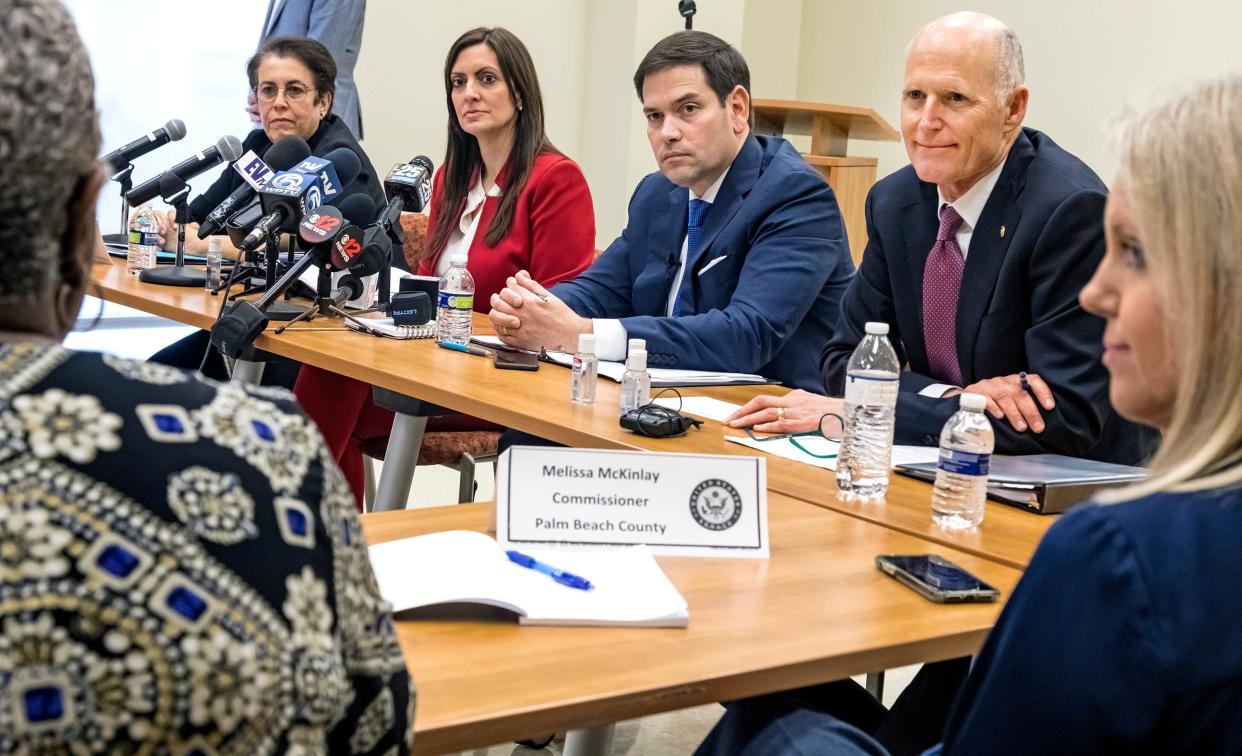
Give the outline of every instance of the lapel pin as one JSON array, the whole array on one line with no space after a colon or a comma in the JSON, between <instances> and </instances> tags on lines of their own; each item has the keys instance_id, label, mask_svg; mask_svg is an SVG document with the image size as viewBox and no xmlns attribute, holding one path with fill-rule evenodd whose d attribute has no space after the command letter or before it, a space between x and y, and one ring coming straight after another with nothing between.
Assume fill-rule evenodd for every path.
<instances>
[{"instance_id":1,"label":"lapel pin","mask_svg":"<svg viewBox=\"0 0 1242 756\"><path fill-rule=\"evenodd\" d=\"M999 235L1002 240L1005 236L1006 230L1006 228L1003 224L1000 228Z\"/></svg>"}]
</instances>

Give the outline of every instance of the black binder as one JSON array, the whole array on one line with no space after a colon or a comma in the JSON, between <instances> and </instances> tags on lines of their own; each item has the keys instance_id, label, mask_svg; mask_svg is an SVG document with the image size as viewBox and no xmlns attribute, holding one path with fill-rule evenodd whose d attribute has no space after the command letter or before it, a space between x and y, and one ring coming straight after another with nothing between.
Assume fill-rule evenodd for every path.
<instances>
[{"instance_id":1,"label":"black binder","mask_svg":"<svg viewBox=\"0 0 1242 756\"><path fill-rule=\"evenodd\" d=\"M993 500L1042 514L1059 513L1089 498L1100 490L1132 483L1146 478L1146 471L1141 468L1052 454L1033 455L992 455L988 485L988 496ZM934 481L936 473L936 462L895 465L899 473L921 480Z\"/></svg>"}]
</instances>

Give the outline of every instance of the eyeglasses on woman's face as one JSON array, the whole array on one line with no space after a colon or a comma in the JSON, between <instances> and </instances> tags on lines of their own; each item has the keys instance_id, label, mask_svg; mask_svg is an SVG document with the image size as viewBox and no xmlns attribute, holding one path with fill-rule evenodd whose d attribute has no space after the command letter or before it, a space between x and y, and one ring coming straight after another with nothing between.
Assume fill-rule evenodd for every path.
<instances>
[{"instance_id":1,"label":"eyeglasses on woman's face","mask_svg":"<svg viewBox=\"0 0 1242 756\"><path fill-rule=\"evenodd\" d=\"M308 95L316 90L294 82L282 88L272 83L264 83L255 88L255 95L260 102L267 103L274 102L283 90L286 100L296 103L305 101Z\"/></svg>"}]
</instances>

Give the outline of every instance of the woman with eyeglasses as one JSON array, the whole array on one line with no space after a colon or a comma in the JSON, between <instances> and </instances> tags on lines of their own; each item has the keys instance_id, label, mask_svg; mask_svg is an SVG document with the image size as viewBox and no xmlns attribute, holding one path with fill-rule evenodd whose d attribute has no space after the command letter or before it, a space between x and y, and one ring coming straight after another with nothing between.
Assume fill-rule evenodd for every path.
<instances>
[{"instance_id":1,"label":"woman with eyeglasses","mask_svg":"<svg viewBox=\"0 0 1242 756\"><path fill-rule=\"evenodd\" d=\"M360 192L368 194L380 209L386 204L382 183L370 161L345 123L332 112L337 66L327 48L318 41L297 37L280 37L269 40L248 62L247 70L250 86L256 98L261 127L252 131L243 141L243 151L252 151L261 158L275 141L288 136L296 136L306 141L313 156L324 156L338 148L346 147L358 156L362 168L356 179L344 187L345 194ZM208 189L189 203L191 224L187 226L186 249L191 252L205 252L208 242L197 238L197 225L232 192L242 185L242 177L230 166L225 166L219 177ZM173 213L146 208L135 212L150 214L158 222L161 246L175 248L176 238ZM226 237L223 246L225 253L232 249Z\"/></svg>"},{"instance_id":2,"label":"woman with eyeglasses","mask_svg":"<svg viewBox=\"0 0 1242 756\"><path fill-rule=\"evenodd\" d=\"M304 140L314 156L324 156L339 148L345 147L358 156L361 169L354 181L346 185L337 205L346 195L359 192L369 195L379 210L386 202L380 177L344 121L332 113L336 71L336 65L326 46L315 40L297 37L272 38L251 58L247 66L248 80L257 100L261 128L252 130L242 142L243 150L262 157L275 141L292 135ZM151 361L191 370L199 368L209 377L221 380L228 379L221 356L209 347L209 332L201 330L174 343L151 356ZM197 226L244 181L231 165L226 165L212 186L190 202L185 246L186 252L205 253L208 241L197 238ZM265 371L264 384L292 387L299 363L286 360L272 360ZM161 247L175 250L176 238L173 210L162 212L149 207L135 212L149 214L158 224ZM236 256L237 249L223 236L222 251L226 256Z\"/></svg>"}]
</instances>

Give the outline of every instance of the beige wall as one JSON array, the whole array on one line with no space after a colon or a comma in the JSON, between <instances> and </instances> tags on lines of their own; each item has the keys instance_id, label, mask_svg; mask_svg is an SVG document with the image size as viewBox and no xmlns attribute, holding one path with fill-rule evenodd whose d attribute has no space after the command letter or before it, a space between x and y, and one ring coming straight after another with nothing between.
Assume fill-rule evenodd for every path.
<instances>
[{"instance_id":1,"label":"beige wall","mask_svg":"<svg viewBox=\"0 0 1242 756\"><path fill-rule=\"evenodd\" d=\"M505 26L522 39L530 51L539 75L550 140L566 153L576 156L581 150L581 129L578 111L581 102L587 6L579 0L532 0L526 3L509 0L475 0L453 3L436 0L371 0L368 4L361 52L355 72L363 109L365 139L361 143L380 172L385 174L396 162L403 162L420 153L429 156L438 169L445 153L447 116L443 79L444 58L453 41L465 31L477 26Z\"/></svg>"},{"instance_id":2,"label":"beige wall","mask_svg":"<svg viewBox=\"0 0 1242 756\"><path fill-rule=\"evenodd\" d=\"M532 52L540 76L551 140L582 166L595 199L598 245L603 247L622 230L629 196L640 177L655 169L631 80L635 67L652 44L681 26L674 0L472 0L466 4L427 0L370 0L358 73L367 136L363 143L380 172L421 152L438 164L443 158L446 117L442 79L443 55L460 32L477 25L505 25L522 38ZM1027 124L1045 131L1108 178L1111 171L1104 136L1108 119L1128 102L1140 104L1150 92L1188 80L1242 69L1242 47L1235 39L1242 22L1242 3L1194 1L1179 4L1101 0L1092 3L1057 0L1038 6L1016 0L985 0L975 8L996 15L1014 28L1024 43L1032 96ZM963 7L946 0L869 0L699 0L695 27L711 31L739 46L751 66L754 95L870 106L896 126L904 49L911 35L927 20ZM880 176L906 164L904 149L897 143L855 142L849 152L880 157Z\"/></svg>"},{"instance_id":3,"label":"beige wall","mask_svg":"<svg viewBox=\"0 0 1242 756\"><path fill-rule=\"evenodd\" d=\"M1126 105L1141 105L1151 94L1190 80L1242 70L1242 46L1237 43L1237 30L1242 24L1242 3L1197 1L1178 3L1132 2L1124 0L1058 1L1034 5L1016 0L984 0L969 7L996 16L1014 28L1024 46L1028 86L1033 90L1026 125L1044 131L1065 148L1081 157L1107 180L1112 172L1106 138L1108 122ZM805 1L803 10L798 91L799 98L870 106L899 128L899 101L905 45L924 22L964 7L961 3L929 0L916 4L903 0L872 0L866 3ZM899 144L851 143L851 154L879 156L881 177L907 163L904 150Z\"/></svg>"}]
</instances>

